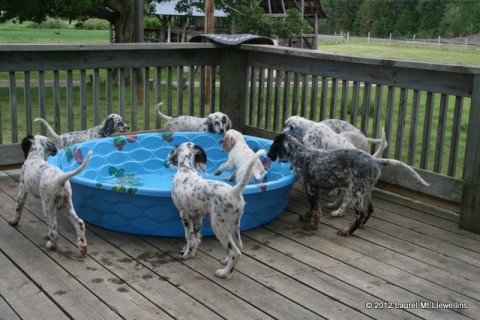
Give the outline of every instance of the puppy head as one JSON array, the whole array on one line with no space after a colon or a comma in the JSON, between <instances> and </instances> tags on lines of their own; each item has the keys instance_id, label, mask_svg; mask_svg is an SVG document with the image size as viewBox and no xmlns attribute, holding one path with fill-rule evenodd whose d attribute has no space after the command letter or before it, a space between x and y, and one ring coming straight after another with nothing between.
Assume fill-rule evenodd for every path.
<instances>
[{"instance_id":1,"label":"puppy head","mask_svg":"<svg viewBox=\"0 0 480 320\"><path fill-rule=\"evenodd\" d=\"M182 167L191 167L202 170L204 172L206 172L207 155L203 149L199 146L191 142L186 142L175 148L171 150L168 156L168 163L169 163L179 168Z\"/></svg>"},{"instance_id":2,"label":"puppy head","mask_svg":"<svg viewBox=\"0 0 480 320\"><path fill-rule=\"evenodd\" d=\"M287 139L287 135L285 134L280 134L275 137L275 138L271 146L267 155L272 161L274 161L278 159L279 162L287 162L289 159L286 149L284 145L285 139Z\"/></svg>"},{"instance_id":3,"label":"puppy head","mask_svg":"<svg viewBox=\"0 0 480 320\"><path fill-rule=\"evenodd\" d=\"M112 113L105 119L104 124L105 131L110 135L117 131L120 132L124 132L129 131L130 127L124 123L123 119L120 115L113 113Z\"/></svg>"},{"instance_id":4,"label":"puppy head","mask_svg":"<svg viewBox=\"0 0 480 320\"><path fill-rule=\"evenodd\" d=\"M26 160L30 153L34 154L41 156L45 160L51 155L53 156L57 154L57 149L54 143L45 136L38 135L34 136L29 133L22 141L21 146Z\"/></svg>"},{"instance_id":5,"label":"puppy head","mask_svg":"<svg viewBox=\"0 0 480 320\"><path fill-rule=\"evenodd\" d=\"M283 133L289 134L296 137L303 137L308 127L308 125L305 121L310 121L298 116L291 116L285 120L283 128Z\"/></svg>"},{"instance_id":6,"label":"puppy head","mask_svg":"<svg viewBox=\"0 0 480 320\"><path fill-rule=\"evenodd\" d=\"M232 128L232 123L229 117L225 114L221 112L217 112L210 114L207 118L206 123L208 128L208 132L213 133L224 133Z\"/></svg>"},{"instance_id":7,"label":"puppy head","mask_svg":"<svg viewBox=\"0 0 480 320\"><path fill-rule=\"evenodd\" d=\"M226 152L228 153L233 148L237 141L244 140L243 135L239 132L233 129L229 129L225 134L222 143L222 149Z\"/></svg>"}]
</instances>

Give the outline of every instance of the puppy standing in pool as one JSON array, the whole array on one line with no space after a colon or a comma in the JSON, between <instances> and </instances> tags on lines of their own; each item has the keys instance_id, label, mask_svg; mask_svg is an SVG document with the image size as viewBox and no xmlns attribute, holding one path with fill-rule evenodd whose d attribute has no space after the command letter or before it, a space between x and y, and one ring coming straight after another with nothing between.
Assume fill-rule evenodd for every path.
<instances>
[{"instance_id":1,"label":"puppy standing in pool","mask_svg":"<svg viewBox=\"0 0 480 320\"><path fill-rule=\"evenodd\" d=\"M174 203L179 211L184 227L187 244L180 253L181 257L185 259L195 256L196 251L201 241L201 229L203 217L209 217L216 237L227 251L228 256L220 260L226 267L216 270L215 275L221 278L230 278L240 257L243 246L240 236L240 219L243 214L245 203L242 193L248 182L254 165L260 156L267 152L263 150L259 150L250 158L246 172L241 181L233 187L224 182L212 180L203 179L197 171L197 167L204 172L207 159L207 155L201 147L190 142L186 142L171 151L167 161L178 168L173 180L172 195Z\"/></svg>"}]
</instances>

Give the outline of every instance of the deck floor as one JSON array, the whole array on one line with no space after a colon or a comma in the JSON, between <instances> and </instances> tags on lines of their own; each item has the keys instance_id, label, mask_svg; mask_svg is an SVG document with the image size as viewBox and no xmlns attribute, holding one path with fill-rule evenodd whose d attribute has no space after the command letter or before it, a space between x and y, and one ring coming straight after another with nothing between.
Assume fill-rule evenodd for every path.
<instances>
[{"instance_id":1,"label":"deck floor","mask_svg":"<svg viewBox=\"0 0 480 320\"><path fill-rule=\"evenodd\" d=\"M480 236L458 229L458 217L443 210L378 191L374 195L375 211L367 226L348 238L337 237L336 230L347 225L352 212L345 218L331 218L325 213L320 229L315 232L303 231L297 215L305 210L306 197L301 188L295 187L286 211L276 220L262 227L242 233L244 251L231 280L224 280L214 277L214 270L220 266L218 259L225 253L215 238L204 238L196 258L182 261L176 257L185 240L181 238L144 237L111 232L88 224L87 237L90 252L82 258L74 244L74 230L65 217L58 217L60 237L58 250L46 250L44 236L46 232L39 200L30 198L18 227L12 228L8 223L14 212L19 170L0 171L0 319L210 319L420 319L477 319L480 312Z\"/></svg>"}]
</instances>

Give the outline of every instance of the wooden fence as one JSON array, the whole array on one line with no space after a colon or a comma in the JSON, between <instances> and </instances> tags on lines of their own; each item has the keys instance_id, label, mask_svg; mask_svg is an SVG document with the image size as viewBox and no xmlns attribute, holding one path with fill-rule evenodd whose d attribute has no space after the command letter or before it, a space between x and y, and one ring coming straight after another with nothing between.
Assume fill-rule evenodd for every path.
<instances>
[{"instance_id":1,"label":"wooden fence","mask_svg":"<svg viewBox=\"0 0 480 320\"><path fill-rule=\"evenodd\" d=\"M340 118L355 124L368 136L379 137L384 127L389 145L383 156L399 159L413 166L432 185L427 188L412 184L410 180L387 170L382 173L383 181L461 205L461 227L480 233L480 157L479 142L480 68L418 63L322 54L316 51L246 44L239 47L223 47L212 44L177 44L80 45L13 45L0 47L0 118L2 125L0 132L0 165L20 164L23 159L17 143L27 132L45 134L45 130L31 120L38 116L46 118L58 132L81 130L99 123L111 112L122 114L134 131L157 130L163 125L153 110L158 101L163 101L162 112L169 114L185 114L204 115L218 109L230 115L236 128L245 133L271 138L281 130L284 120L291 115L299 115L318 121L327 118Z\"/></svg>"}]
</instances>

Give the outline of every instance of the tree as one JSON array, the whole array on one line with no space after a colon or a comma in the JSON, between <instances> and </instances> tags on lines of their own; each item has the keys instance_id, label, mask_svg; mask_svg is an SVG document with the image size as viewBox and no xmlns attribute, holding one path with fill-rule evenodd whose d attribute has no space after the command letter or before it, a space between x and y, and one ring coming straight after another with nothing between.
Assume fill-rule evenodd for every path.
<instances>
[{"instance_id":1,"label":"tree","mask_svg":"<svg viewBox=\"0 0 480 320\"><path fill-rule=\"evenodd\" d=\"M71 20L78 20L82 21L91 18L97 18L109 21L113 26L116 34L115 41L119 43L126 42L133 42L133 28L134 0L14 0L0 0L0 22L13 19L19 22L27 21L42 22L49 17ZM145 4L149 3L153 0L144 0Z\"/></svg>"}]
</instances>

